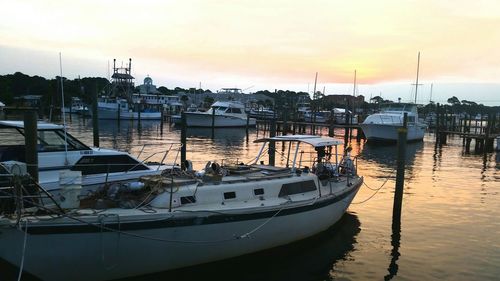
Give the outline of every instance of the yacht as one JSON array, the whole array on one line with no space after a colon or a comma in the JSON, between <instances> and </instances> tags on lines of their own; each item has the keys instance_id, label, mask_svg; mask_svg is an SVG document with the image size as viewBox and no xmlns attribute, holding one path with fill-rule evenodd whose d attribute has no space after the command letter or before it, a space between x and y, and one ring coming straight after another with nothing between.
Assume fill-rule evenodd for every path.
<instances>
[{"instance_id":1,"label":"yacht","mask_svg":"<svg viewBox=\"0 0 500 281\"><path fill-rule=\"evenodd\" d=\"M256 126L256 119L247 116L244 105L238 102L232 101L219 101L214 103L208 111L204 112L185 112L187 127L239 127L252 126Z\"/></svg>"},{"instance_id":2,"label":"yacht","mask_svg":"<svg viewBox=\"0 0 500 281\"><path fill-rule=\"evenodd\" d=\"M39 184L49 192L58 192L61 187L61 175L65 172L81 172L82 194L96 189L104 185L119 182L135 181L142 175L159 175L163 170L173 167L159 163L153 163L149 164L139 160L128 153L109 149L89 147L65 131L64 126L50 123L38 122L37 127L38 141L37 139ZM25 159L24 121L0 121L0 136L2 143L0 147L0 162L7 166L22 165Z\"/></svg>"},{"instance_id":3,"label":"yacht","mask_svg":"<svg viewBox=\"0 0 500 281\"><path fill-rule=\"evenodd\" d=\"M117 193L103 192L100 197L82 198L86 206L63 212L56 208L50 209L35 202L30 202L38 208L23 209L17 217L15 207L0 210L0 257L42 280L106 280L124 278L186 267L240 256L292 243L325 231L342 217L363 183L363 178L357 174L356 159L351 158L347 149L345 153L337 154L337 146L343 142L331 138L303 135L290 135L255 140L262 145L258 155L247 164L237 163L220 165L216 162L210 162L200 171L186 171L169 175L144 177L140 180L145 184L141 190L120 189ZM292 147L293 155L288 154L286 166L281 167L266 165L260 162L268 142L281 142ZM299 148L305 145L318 154L311 163L303 162ZM5 187L3 193L13 192L13 188ZM26 248L22 252L24 240Z\"/></svg>"},{"instance_id":4,"label":"yacht","mask_svg":"<svg viewBox=\"0 0 500 281\"><path fill-rule=\"evenodd\" d=\"M407 122L407 141L421 141L427 128L427 125L419 120L417 108L416 104L410 103L395 103L387 105L381 109L381 112L370 115L360 125L368 141L396 142L398 138L398 128L403 127L403 117L406 112L408 117Z\"/></svg>"},{"instance_id":5,"label":"yacht","mask_svg":"<svg viewBox=\"0 0 500 281\"><path fill-rule=\"evenodd\" d=\"M98 119L108 119L135 120L139 120L139 116L141 120L161 120L161 112L157 109L149 107L142 108L139 113L138 108L144 106L142 103L134 103L130 104L126 99L118 98L104 97L98 98Z\"/></svg>"}]
</instances>

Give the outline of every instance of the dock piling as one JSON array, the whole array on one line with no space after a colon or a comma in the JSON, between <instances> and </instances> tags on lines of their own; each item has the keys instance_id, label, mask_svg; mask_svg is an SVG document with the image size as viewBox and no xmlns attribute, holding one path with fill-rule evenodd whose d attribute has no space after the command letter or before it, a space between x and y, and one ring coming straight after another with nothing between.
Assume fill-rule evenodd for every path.
<instances>
[{"instance_id":1,"label":"dock piling","mask_svg":"<svg viewBox=\"0 0 500 281\"><path fill-rule=\"evenodd\" d=\"M37 183L39 179L38 170L38 162L37 139L38 139L37 132L37 112L33 110L29 110L24 113L24 124L25 146L25 158L28 172Z\"/></svg>"}]
</instances>

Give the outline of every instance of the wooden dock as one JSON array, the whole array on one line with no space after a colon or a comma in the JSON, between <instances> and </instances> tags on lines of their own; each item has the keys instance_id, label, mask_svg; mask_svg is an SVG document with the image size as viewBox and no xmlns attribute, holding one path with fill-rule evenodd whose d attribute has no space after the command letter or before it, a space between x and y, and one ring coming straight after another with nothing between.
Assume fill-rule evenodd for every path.
<instances>
[{"instance_id":1,"label":"wooden dock","mask_svg":"<svg viewBox=\"0 0 500 281\"><path fill-rule=\"evenodd\" d=\"M496 138L500 136L500 112L489 112L472 117L472 115L462 116L448 112L438 104L437 110L436 131L436 144L446 144L448 135L453 135L461 137L463 141L463 146L466 153L470 153L470 147L473 139L475 146L475 153L494 151L494 142Z\"/></svg>"}]
</instances>

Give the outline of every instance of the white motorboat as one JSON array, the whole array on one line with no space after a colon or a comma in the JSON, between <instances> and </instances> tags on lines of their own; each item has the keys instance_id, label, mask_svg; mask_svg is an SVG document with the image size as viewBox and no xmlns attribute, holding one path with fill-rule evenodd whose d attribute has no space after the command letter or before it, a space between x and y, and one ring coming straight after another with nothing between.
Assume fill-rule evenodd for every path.
<instances>
[{"instance_id":1,"label":"white motorboat","mask_svg":"<svg viewBox=\"0 0 500 281\"><path fill-rule=\"evenodd\" d=\"M368 116L360 125L368 141L378 141L395 142L398 138L398 128L403 127L403 117L406 112L408 117L407 122L407 141L418 141L423 139L427 126L425 123L420 122L418 115L416 104L410 103L394 103L382 108L380 113L376 113Z\"/></svg>"},{"instance_id":2,"label":"white motorboat","mask_svg":"<svg viewBox=\"0 0 500 281\"><path fill-rule=\"evenodd\" d=\"M38 160L39 182L42 187L51 192L57 193L61 186L61 173L69 171L81 172L82 194L90 190L94 190L105 184L112 184L117 182L136 181L140 176L160 174L165 169L173 167L162 163L148 164L139 160L125 152L100 148L90 148L65 131L63 126L39 121L37 125L38 133ZM2 141L0 148L0 162L12 161L25 162L24 125L23 121L0 121L0 137Z\"/></svg>"},{"instance_id":3,"label":"white motorboat","mask_svg":"<svg viewBox=\"0 0 500 281\"><path fill-rule=\"evenodd\" d=\"M213 127L237 127L244 127L248 124L250 126L256 126L256 119L247 117L244 105L238 102L230 101L223 102L219 101L214 103L208 111L204 112L185 112L187 127Z\"/></svg>"},{"instance_id":4,"label":"white motorboat","mask_svg":"<svg viewBox=\"0 0 500 281\"><path fill-rule=\"evenodd\" d=\"M331 116L331 112L329 111L318 111L316 112L308 111L304 113L304 119L307 123L308 122L325 123L329 121Z\"/></svg>"},{"instance_id":5,"label":"white motorboat","mask_svg":"<svg viewBox=\"0 0 500 281\"><path fill-rule=\"evenodd\" d=\"M249 112L249 116L253 118L260 119L271 119L276 118L276 113L272 110L268 108L260 108L256 109L252 108Z\"/></svg>"},{"instance_id":6,"label":"white motorboat","mask_svg":"<svg viewBox=\"0 0 500 281\"><path fill-rule=\"evenodd\" d=\"M152 108L148 107L141 109L140 113L137 109L142 104L138 103L133 104L129 104L126 99L113 98L105 97L101 97L98 101L98 119L108 119L135 120L139 120L139 116L141 120L161 120L161 113L159 110Z\"/></svg>"},{"instance_id":7,"label":"white motorboat","mask_svg":"<svg viewBox=\"0 0 500 281\"><path fill-rule=\"evenodd\" d=\"M346 111L349 115L349 117L350 121L349 124L358 124L358 117L356 114L352 114L352 112L343 108L333 108L332 112L333 114L332 118L334 123L339 124L346 124Z\"/></svg>"},{"instance_id":8,"label":"white motorboat","mask_svg":"<svg viewBox=\"0 0 500 281\"><path fill-rule=\"evenodd\" d=\"M27 272L44 280L104 280L129 277L190 266L239 256L291 243L325 231L342 217L362 184L363 178L357 175L355 159L351 159L348 152L342 156L330 152L341 142L332 138L290 135L256 140L264 143L258 155L248 166L243 164L220 166L216 163L208 163L203 172L187 172L177 175L143 178L144 187L140 194L135 190L135 198L126 190L113 196L120 206L129 201L140 202L131 208L75 209L68 213L50 211L39 205L23 211L20 216L4 211L0 217L0 258L22 268ZM268 141L286 142L295 153L283 168L258 164ZM302 144L312 145L318 156L308 169L303 161L298 147ZM95 199L96 206L110 198ZM4 188L0 191L5 195L10 191ZM38 214L35 209L46 211Z\"/></svg>"}]
</instances>

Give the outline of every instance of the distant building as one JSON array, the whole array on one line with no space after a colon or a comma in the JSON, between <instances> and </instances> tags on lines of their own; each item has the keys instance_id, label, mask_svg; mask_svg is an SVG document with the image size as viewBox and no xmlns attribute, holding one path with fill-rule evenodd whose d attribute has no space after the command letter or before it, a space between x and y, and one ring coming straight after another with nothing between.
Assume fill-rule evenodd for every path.
<instances>
[{"instance_id":1,"label":"distant building","mask_svg":"<svg viewBox=\"0 0 500 281\"><path fill-rule=\"evenodd\" d=\"M42 95L23 95L25 96L15 97L14 98L14 102L15 106L30 107L32 107L39 108L41 104Z\"/></svg>"},{"instance_id":2,"label":"distant building","mask_svg":"<svg viewBox=\"0 0 500 281\"><path fill-rule=\"evenodd\" d=\"M138 86L138 91L141 95L144 94L160 94L156 87L153 83L153 80L149 76L144 79L144 84Z\"/></svg>"}]
</instances>

